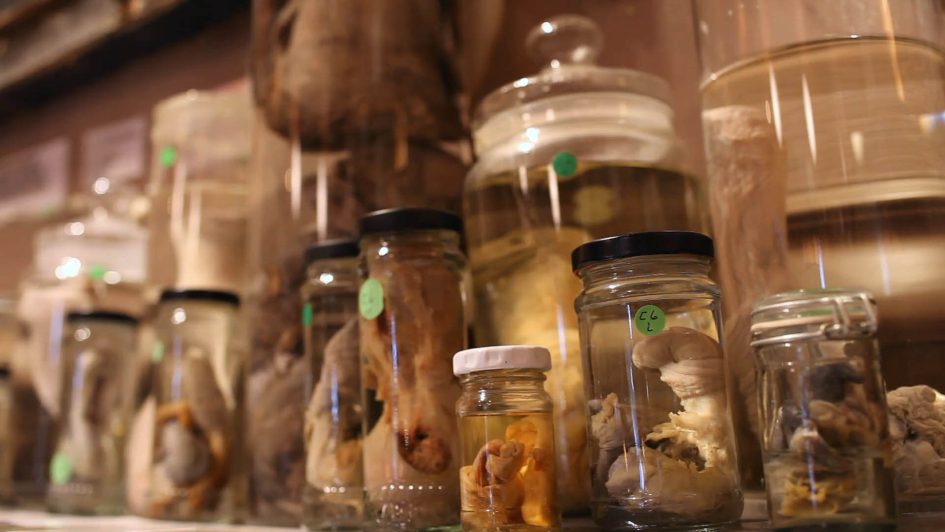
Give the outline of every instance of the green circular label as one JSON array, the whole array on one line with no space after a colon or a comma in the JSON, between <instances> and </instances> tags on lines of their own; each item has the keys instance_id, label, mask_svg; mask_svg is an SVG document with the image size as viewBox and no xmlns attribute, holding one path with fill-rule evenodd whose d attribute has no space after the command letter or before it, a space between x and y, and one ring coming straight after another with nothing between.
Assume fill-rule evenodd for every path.
<instances>
[{"instance_id":1,"label":"green circular label","mask_svg":"<svg viewBox=\"0 0 945 532\"><path fill-rule=\"evenodd\" d=\"M384 292L382 284L377 279L369 278L361 286L359 293L359 310L362 317L368 320L373 320L381 314L384 308Z\"/></svg>"},{"instance_id":2,"label":"green circular label","mask_svg":"<svg viewBox=\"0 0 945 532\"><path fill-rule=\"evenodd\" d=\"M163 342L158 340L154 343L151 354L151 358L152 362L157 363L161 362L163 360L165 352L165 348Z\"/></svg>"},{"instance_id":3,"label":"green circular label","mask_svg":"<svg viewBox=\"0 0 945 532\"><path fill-rule=\"evenodd\" d=\"M554 170L558 177L570 177L576 172L578 164L576 156L570 152L564 151L556 154L552 160L552 167Z\"/></svg>"},{"instance_id":4,"label":"green circular label","mask_svg":"<svg viewBox=\"0 0 945 532\"><path fill-rule=\"evenodd\" d=\"M637 310L634 319L637 329L645 335L650 336L661 333L665 327L665 314L660 308L654 305L644 305Z\"/></svg>"},{"instance_id":5,"label":"green circular label","mask_svg":"<svg viewBox=\"0 0 945 532\"><path fill-rule=\"evenodd\" d=\"M302 313L302 323L304 327L308 327L312 325L313 319L313 307L311 303L307 303L303 306Z\"/></svg>"},{"instance_id":6,"label":"green circular label","mask_svg":"<svg viewBox=\"0 0 945 532\"><path fill-rule=\"evenodd\" d=\"M72 473L72 467L71 462L68 457L64 452L57 452L53 457L50 466L50 473L52 482L56 484L64 484L70 480Z\"/></svg>"},{"instance_id":7,"label":"green circular label","mask_svg":"<svg viewBox=\"0 0 945 532\"><path fill-rule=\"evenodd\" d=\"M160 164L165 168L171 167L176 163L177 157L177 149L173 146L169 145L162 148L160 152Z\"/></svg>"},{"instance_id":8,"label":"green circular label","mask_svg":"<svg viewBox=\"0 0 945 532\"><path fill-rule=\"evenodd\" d=\"M87 273L90 278L94 280L103 280L107 272L108 272L108 268L103 265L98 264L94 264L89 266Z\"/></svg>"}]
</instances>

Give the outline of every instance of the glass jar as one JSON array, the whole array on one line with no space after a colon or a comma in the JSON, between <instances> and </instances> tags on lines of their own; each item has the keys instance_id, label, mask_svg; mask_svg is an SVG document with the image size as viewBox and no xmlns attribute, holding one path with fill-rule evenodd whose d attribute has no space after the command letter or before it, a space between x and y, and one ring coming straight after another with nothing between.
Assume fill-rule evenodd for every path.
<instances>
[{"instance_id":1,"label":"glass jar","mask_svg":"<svg viewBox=\"0 0 945 532\"><path fill-rule=\"evenodd\" d=\"M210 521L231 521L237 518L236 511L245 504L240 488L242 479L242 371L243 359L236 340L236 323L239 298L231 292L203 290L167 290L162 294L155 322L155 344L151 358L155 365L152 391L156 405L155 424L147 510L147 516L168 519Z\"/></svg>"},{"instance_id":2,"label":"glass jar","mask_svg":"<svg viewBox=\"0 0 945 532\"><path fill-rule=\"evenodd\" d=\"M725 291L726 337L739 401L756 413L755 367L748 334L752 305L763 297L786 290L858 286L874 292L884 322L877 335L886 361L883 373L889 387L924 384L945 392L945 373L939 369L945 350L945 279L945 153L945 52L945 8L937 0L696 0L695 5L703 67L702 90L704 135L721 285ZM753 413L750 420L757 434L760 428Z\"/></svg>"},{"instance_id":3,"label":"glass jar","mask_svg":"<svg viewBox=\"0 0 945 532\"><path fill-rule=\"evenodd\" d=\"M131 419L131 386L137 351L137 320L129 315L110 311L72 312L67 315L67 326L63 339L63 357L60 374L61 398L59 429L50 468L50 481L47 497L47 509L60 513L115 515L124 513L125 445Z\"/></svg>"},{"instance_id":4,"label":"glass jar","mask_svg":"<svg viewBox=\"0 0 945 532\"><path fill-rule=\"evenodd\" d=\"M592 64L601 46L601 35L596 26L584 17L560 16L542 24L528 37L528 46L548 67L533 77L520 79L486 96L474 117L474 144L479 159L467 177L464 200L467 239L476 296L476 342L482 345L527 344L544 346L551 350L553 363L546 385L555 405L560 493L563 511L584 510L588 498L584 392L582 383L577 319L572 304L581 287L570 271L569 253L585 241L626 232L663 229L704 230L701 184L686 168L674 129L667 84L655 76L632 70L599 67Z\"/></svg>"},{"instance_id":5,"label":"glass jar","mask_svg":"<svg viewBox=\"0 0 945 532\"><path fill-rule=\"evenodd\" d=\"M453 357L453 373L460 378L462 394L456 406L459 423L463 465L459 470L461 493L461 514L463 531L523 531L554 530L560 526L555 475L556 455L554 444L552 402L544 387L545 373L551 366L550 352L541 346L496 346L464 350Z\"/></svg>"},{"instance_id":6,"label":"glass jar","mask_svg":"<svg viewBox=\"0 0 945 532\"><path fill-rule=\"evenodd\" d=\"M151 283L161 286L213 288L238 292L244 288L244 271L246 260L246 228L248 213L246 192L251 147L253 115L248 83L243 82L231 87L209 91L190 90L159 102L154 108L151 134L152 158L149 194L152 204L150 215L149 271Z\"/></svg>"},{"instance_id":7,"label":"glass jar","mask_svg":"<svg viewBox=\"0 0 945 532\"><path fill-rule=\"evenodd\" d=\"M357 297L360 280L358 269L358 243L352 240L335 240L312 246L306 251L307 281L302 288L302 324L306 358L311 364L311 383L304 421L305 442L303 504L303 525L309 530L358 530L362 521L363 493L361 452L363 420L361 403Z\"/></svg>"},{"instance_id":8,"label":"glass jar","mask_svg":"<svg viewBox=\"0 0 945 532\"><path fill-rule=\"evenodd\" d=\"M451 368L452 355L466 347L465 293L464 284L465 258L460 249L461 218L444 211L417 209L388 209L367 215L361 221L361 267L364 280L359 289L360 343L365 421L363 449L365 496L365 514L373 529L421 530L459 523L459 485L460 447L454 408L460 390Z\"/></svg>"},{"instance_id":9,"label":"glass jar","mask_svg":"<svg viewBox=\"0 0 945 532\"><path fill-rule=\"evenodd\" d=\"M571 262L584 287L575 304L579 317L590 416L589 423L593 518L602 528L614 530L665 527L702 527L710 530L738 519L743 508L728 403L723 352L720 342L719 289L708 276L713 255L713 240L700 233L666 231L629 234L593 241L576 248Z\"/></svg>"},{"instance_id":10,"label":"glass jar","mask_svg":"<svg viewBox=\"0 0 945 532\"><path fill-rule=\"evenodd\" d=\"M837 289L787 292L763 300L755 306L752 316L751 336L759 368L759 397L765 478L772 524L778 529L813 525L854 526L893 524L895 517L892 464L883 379L880 372L879 346L875 338L878 326L875 300L868 292Z\"/></svg>"}]
</instances>

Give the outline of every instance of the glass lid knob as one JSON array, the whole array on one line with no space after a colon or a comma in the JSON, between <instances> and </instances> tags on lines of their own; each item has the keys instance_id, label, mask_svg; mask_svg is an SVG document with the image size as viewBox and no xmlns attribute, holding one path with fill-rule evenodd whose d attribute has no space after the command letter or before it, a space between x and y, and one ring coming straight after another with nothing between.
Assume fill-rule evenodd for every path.
<instances>
[{"instance_id":1,"label":"glass lid knob","mask_svg":"<svg viewBox=\"0 0 945 532\"><path fill-rule=\"evenodd\" d=\"M526 49L531 57L543 65L555 68L568 64L594 64L603 45L603 36L598 26L589 18L577 15L558 15L543 22L530 32L526 40Z\"/></svg>"}]
</instances>

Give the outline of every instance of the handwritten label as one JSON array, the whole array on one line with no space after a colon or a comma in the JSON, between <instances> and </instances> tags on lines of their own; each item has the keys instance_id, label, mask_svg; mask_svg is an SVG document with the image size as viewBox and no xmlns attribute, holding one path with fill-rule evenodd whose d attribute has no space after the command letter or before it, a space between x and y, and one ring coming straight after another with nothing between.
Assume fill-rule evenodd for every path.
<instances>
[{"instance_id":1,"label":"handwritten label","mask_svg":"<svg viewBox=\"0 0 945 532\"><path fill-rule=\"evenodd\" d=\"M362 285L359 292L359 311L363 318L368 320L372 320L379 316L383 311L384 307L384 292L382 284L376 279L371 278L366 280Z\"/></svg>"},{"instance_id":2,"label":"handwritten label","mask_svg":"<svg viewBox=\"0 0 945 532\"><path fill-rule=\"evenodd\" d=\"M637 329L645 335L650 336L661 333L665 327L665 314L660 308L654 305L644 305L637 310L634 319Z\"/></svg>"}]
</instances>

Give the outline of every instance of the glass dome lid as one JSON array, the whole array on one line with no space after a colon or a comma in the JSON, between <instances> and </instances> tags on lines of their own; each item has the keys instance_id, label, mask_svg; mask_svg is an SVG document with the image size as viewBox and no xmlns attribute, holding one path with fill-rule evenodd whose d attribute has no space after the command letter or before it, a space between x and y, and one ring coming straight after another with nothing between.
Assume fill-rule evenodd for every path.
<instances>
[{"instance_id":1,"label":"glass dome lid","mask_svg":"<svg viewBox=\"0 0 945 532\"><path fill-rule=\"evenodd\" d=\"M523 105L560 96L588 93L607 93L648 97L668 105L670 100L669 85L659 77L636 70L597 66L595 62L603 46L603 36L597 25L586 17L575 15L559 15L541 23L530 32L526 39L526 49L533 59L547 66L534 76L521 78L494 91L484 98L473 117L473 125L476 129L499 113Z\"/></svg>"}]
</instances>

